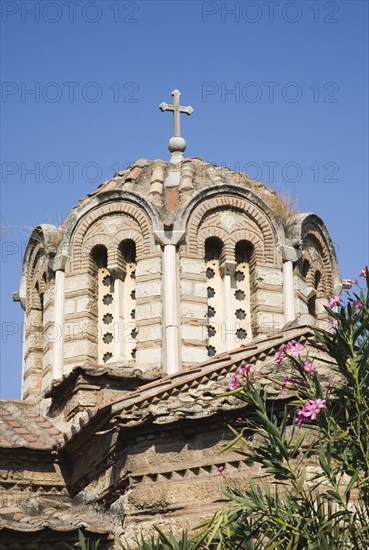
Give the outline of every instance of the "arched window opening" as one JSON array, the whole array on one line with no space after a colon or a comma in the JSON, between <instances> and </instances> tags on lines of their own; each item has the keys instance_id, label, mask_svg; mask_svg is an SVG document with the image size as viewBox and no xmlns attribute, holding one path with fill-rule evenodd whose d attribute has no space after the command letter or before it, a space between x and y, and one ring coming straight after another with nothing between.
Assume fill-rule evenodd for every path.
<instances>
[{"instance_id":1,"label":"arched window opening","mask_svg":"<svg viewBox=\"0 0 369 550\"><path fill-rule=\"evenodd\" d=\"M234 320L236 340L235 345L241 345L252 339L251 311L250 302L250 262L253 250L252 245L247 241L244 240L237 243L235 249L235 255L236 265L232 282L232 310L234 313Z\"/></svg>"},{"instance_id":2,"label":"arched window opening","mask_svg":"<svg viewBox=\"0 0 369 550\"><path fill-rule=\"evenodd\" d=\"M224 347L223 306L223 298L222 279L220 269L220 259L223 247L223 243L219 238L211 237L205 241L205 264L207 283L207 297L208 301L207 322L207 345L208 355L211 357L223 351Z\"/></svg>"},{"instance_id":3,"label":"arched window opening","mask_svg":"<svg viewBox=\"0 0 369 550\"><path fill-rule=\"evenodd\" d=\"M307 279L310 267L310 264L308 260L306 258L303 262L302 269L302 273L303 277L305 280Z\"/></svg>"},{"instance_id":4,"label":"arched window opening","mask_svg":"<svg viewBox=\"0 0 369 550\"><path fill-rule=\"evenodd\" d=\"M312 292L310 296L308 298L308 313L314 317L316 317L316 295L315 291L314 293Z\"/></svg>"},{"instance_id":5,"label":"arched window opening","mask_svg":"<svg viewBox=\"0 0 369 550\"><path fill-rule=\"evenodd\" d=\"M301 273L306 285L307 291L307 305L308 313L315 318L319 316L319 313L322 313L321 301L325 299L324 292L324 282L320 264L317 260L313 259L310 262L308 259L304 259L301 269Z\"/></svg>"},{"instance_id":6,"label":"arched window opening","mask_svg":"<svg viewBox=\"0 0 369 550\"><path fill-rule=\"evenodd\" d=\"M115 284L115 294L117 307L115 313L117 331L116 338L116 356L121 359L130 360L134 359L136 354L136 346L138 333L135 320L136 314L136 286L135 282L136 262L136 246L134 240L128 239L121 242L119 246L118 253L119 262L122 266L123 275L123 279L116 279Z\"/></svg>"},{"instance_id":7,"label":"arched window opening","mask_svg":"<svg viewBox=\"0 0 369 550\"><path fill-rule=\"evenodd\" d=\"M313 282L313 287L308 298L308 313L316 318L317 312L317 298L321 297L321 291L322 275L320 271L316 271L314 275Z\"/></svg>"},{"instance_id":8,"label":"arched window opening","mask_svg":"<svg viewBox=\"0 0 369 550\"><path fill-rule=\"evenodd\" d=\"M321 286L322 276L320 271L316 271L314 278L314 287L317 292L317 294L320 294L321 288Z\"/></svg>"},{"instance_id":9,"label":"arched window opening","mask_svg":"<svg viewBox=\"0 0 369 550\"><path fill-rule=\"evenodd\" d=\"M36 347L41 353L43 350L43 346L44 312L44 294L41 290L41 285L37 281L34 288L35 292L33 303L33 308L34 312L32 316L32 330L35 335L36 339Z\"/></svg>"},{"instance_id":10,"label":"arched window opening","mask_svg":"<svg viewBox=\"0 0 369 550\"><path fill-rule=\"evenodd\" d=\"M107 268L107 250L105 246L101 245L97 245L92 249L91 254L91 256L97 269L106 268Z\"/></svg>"}]
</instances>

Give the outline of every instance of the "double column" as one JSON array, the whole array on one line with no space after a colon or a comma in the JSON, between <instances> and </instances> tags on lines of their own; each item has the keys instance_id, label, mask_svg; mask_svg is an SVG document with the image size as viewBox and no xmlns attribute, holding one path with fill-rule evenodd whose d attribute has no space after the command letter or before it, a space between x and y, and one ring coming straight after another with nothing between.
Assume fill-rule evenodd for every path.
<instances>
[{"instance_id":1,"label":"double column","mask_svg":"<svg viewBox=\"0 0 369 550\"><path fill-rule=\"evenodd\" d=\"M179 349L180 345L179 338L179 318L178 305L179 297L177 263L177 246L184 237L184 231L176 231L169 229L162 231L156 231L154 234L156 239L163 247L163 280L164 286L163 290L164 298L164 319L165 341L165 357L166 373L171 374L180 371L180 364Z\"/></svg>"}]
</instances>

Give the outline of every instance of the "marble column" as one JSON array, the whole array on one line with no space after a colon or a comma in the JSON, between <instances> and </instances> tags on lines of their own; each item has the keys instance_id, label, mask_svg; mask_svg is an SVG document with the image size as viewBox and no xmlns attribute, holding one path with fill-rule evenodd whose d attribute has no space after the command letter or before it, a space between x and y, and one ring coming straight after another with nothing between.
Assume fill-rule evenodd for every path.
<instances>
[{"instance_id":1,"label":"marble column","mask_svg":"<svg viewBox=\"0 0 369 550\"><path fill-rule=\"evenodd\" d=\"M66 256L59 256L52 259L49 264L51 268L55 273L54 300L54 315L55 339L53 343L52 354L52 380L61 379L63 375L64 355L64 315L65 293L65 274Z\"/></svg>"},{"instance_id":2,"label":"marble column","mask_svg":"<svg viewBox=\"0 0 369 550\"><path fill-rule=\"evenodd\" d=\"M294 320L295 320L295 302L294 279L293 270L295 262L300 258L302 253L301 250L297 249L292 246L283 245L280 248L282 254L283 268L283 296L284 318L284 323L286 324Z\"/></svg>"},{"instance_id":3,"label":"marble column","mask_svg":"<svg viewBox=\"0 0 369 550\"><path fill-rule=\"evenodd\" d=\"M168 374L172 374L179 371L181 367L180 362L179 345L179 324L178 301L179 297L177 267L177 246L184 236L184 231L178 231L166 230L155 232L155 238L163 247L163 269L164 319L165 341L165 369Z\"/></svg>"}]
</instances>

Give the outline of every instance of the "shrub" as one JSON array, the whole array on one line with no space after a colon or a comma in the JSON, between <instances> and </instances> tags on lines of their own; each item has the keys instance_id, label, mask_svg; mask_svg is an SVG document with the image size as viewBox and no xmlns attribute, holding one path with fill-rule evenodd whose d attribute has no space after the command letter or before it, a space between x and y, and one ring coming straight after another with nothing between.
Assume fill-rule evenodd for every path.
<instances>
[{"instance_id":1,"label":"shrub","mask_svg":"<svg viewBox=\"0 0 369 550\"><path fill-rule=\"evenodd\" d=\"M282 380L271 378L264 385L259 382L256 369L251 365L240 365L231 383L230 392L249 405L249 413L238 429L230 425L235 437L229 445L243 454L246 460L260 465L261 476L257 480L249 479L246 490L228 487L225 491L226 505L209 520L199 527L198 535L191 539L183 531L181 542L171 534L168 538L161 531L149 541L137 541L139 550L201 550L300 550L369 549L369 271L366 267L360 274L366 281L366 289L360 288L343 303L340 296L331 297L326 308L331 320L326 330L316 330L316 345L309 351L297 341L290 342L279 349L275 361L278 366L283 361L291 366L291 374ZM327 365L330 375L330 382L326 382L316 363ZM271 396L271 387L284 394L283 400Z\"/></svg>"}]
</instances>

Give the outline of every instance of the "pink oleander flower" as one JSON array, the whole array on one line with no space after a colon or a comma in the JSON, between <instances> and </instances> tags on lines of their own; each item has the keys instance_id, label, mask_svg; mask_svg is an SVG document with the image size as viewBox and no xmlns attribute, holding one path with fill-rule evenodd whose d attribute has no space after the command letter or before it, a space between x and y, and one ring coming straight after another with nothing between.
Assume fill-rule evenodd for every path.
<instances>
[{"instance_id":1,"label":"pink oleander flower","mask_svg":"<svg viewBox=\"0 0 369 550\"><path fill-rule=\"evenodd\" d=\"M225 468L224 466L221 466L217 467L217 470L220 475L223 476L225 475Z\"/></svg>"},{"instance_id":2,"label":"pink oleander flower","mask_svg":"<svg viewBox=\"0 0 369 550\"><path fill-rule=\"evenodd\" d=\"M278 351L276 356L275 359L275 364L279 365L286 356L286 347L284 344Z\"/></svg>"},{"instance_id":3,"label":"pink oleander flower","mask_svg":"<svg viewBox=\"0 0 369 550\"><path fill-rule=\"evenodd\" d=\"M239 383L237 378L235 375L231 380L229 386L230 390L232 391L238 388L239 387Z\"/></svg>"},{"instance_id":4,"label":"pink oleander flower","mask_svg":"<svg viewBox=\"0 0 369 550\"><path fill-rule=\"evenodd\" d=\"M328 329L331 330L336 330L338 327L338 321L335 319L331 320L328 324Z\"/></svg>"},{"instance_id":5,"label":"pink oleander flower","mask_svg":"<svg viewBox=\"0 0 369 550\"><path fill-rule=\"evenodd\" d=\"M234 421L237 423L243 423L244 421L245 420L241 417L239 417Z\"/></svg>"},{"instance_id":6,"label":"pink oleander flower","mask_svg":"<svg viewBox=\"0 0 369 550\"><path fill-rule=\"evenodd\" d=\"M295 421L297 425L301 425L304 422L308 422L316 419L317 416L320 412L325 410L325 404L326 400L318 399L314 400L309 400L304 404L302 408L298 409L296 413L296 417Z\"/></svg>"},{"instance_id":7,"label":"pink oleander flower","mask_svg":"<svg viewBox=\"0 0 369 550\"><path fill-rule=\"evenodd\" d=\"M367 270L369 269L368 266L365 266L360 272L359 277L364 278L368 277L367 276Z\"/></svg>"},{"instance_id":8,"label":"pink oleander flower","mask_svg":"<svg viewBox=\"0 0 369 550\"><path fill-rule=\"evenodd\" d=\"M249 364L242 364L236 368L236 375L248 375L253 368L253 365Z\"/></svg>"},{"instance_id":9,"label":"pink oleander flower","mask_svg":"<svg viewBox=\"0 0 369 550\"><path fill-rule=\"evenodd\" d=\"M275 364L279 365L286 356L288 351L292 353L292 355L297 356L304 352L306 348L305 347L305 346L295 341L291 341L286 344L282 345L279 349L275 358Z\"/></svg>"},{"instance_id":10,"label":"pink oleander flower","mask_svg":"<svg viewBox=\"0 0 369 550\"><path fill-rule=\"evenodd\" d=\"M288 390L293 388L294 386L294 381L291 377L287 376L283 378L282 385L280 388L280 391L288 391Z\"/></svg>"},{"instance_id":11,"label":"pink oleander flower","mask_svg":"<svg viewBox=\"0 0 369 550\"><path fill-rule=\"evenodd\" d=\"M235 372L235 376L239 376L240 378L241 383L246 384L249 380L254 381L256 376L255 370L255 366L251 364L240 364L242 365L238 366Z\"/></svg>"},{"instance_id":12,"label":"pink oleander flower","mask_svg":"<svg viewBox=\"0 0 369 550\"><path fill-rule=\"evenodd\" d=\"M303 367L304 371L310 374L312 374L316 372L317 370L317 368L314 362L306 360L305 362L304 360Z\"/></svg>"},{"instance_id":13,"label":"pink oleander flower","mask_svg":"<svg viewBox=\"0 0 369 550\"><path fill-rule=\"evenodd\" d=\"M357 299L353 301L353 304L354 308L362 310L364 307L360 299Z\"/></svg>"},{"instance_id":14,"label":"pink oleander flower","mask_svg":"<svg viewBox=\"0 0 369 550\"><path fill-rule=\"evenodd\" d=\"M331 309L338 306L341 300L341 296L339 295L334 295L328 302L328 307Z\"/></svg>"},{"instance_id":15,"label":"pink oleander flower","mask_svg":"<svg viewBox=\"0 0 369 550\"><path fill-rule=\"evenodd\" d=\"M288 342L286 346L288 351L289 351L293 354L291 355L297 356L304 352L306 348L305 347L305 346L296 341L290 341L292 342Z\"/></svg>"}]
</instances>

